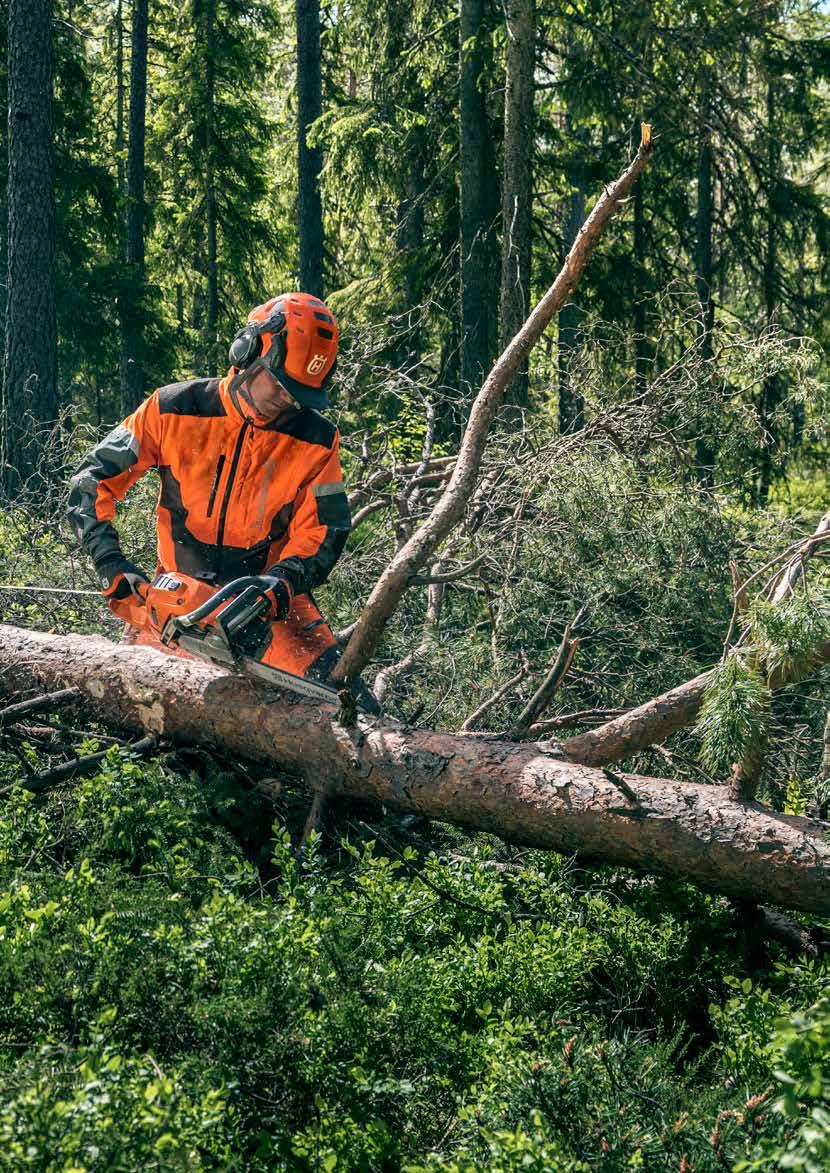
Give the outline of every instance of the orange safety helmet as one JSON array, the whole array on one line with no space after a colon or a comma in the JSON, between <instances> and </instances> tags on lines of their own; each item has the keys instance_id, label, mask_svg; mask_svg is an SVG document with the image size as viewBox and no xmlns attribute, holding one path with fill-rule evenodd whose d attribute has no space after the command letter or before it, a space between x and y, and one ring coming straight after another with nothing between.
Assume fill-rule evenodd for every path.
<instances>
[{"instance_id":1,"label":"orange safety helmet","mask_svg":"<svg viewBox=\"0 0 830 1173\"><path fill-rule=\"evenodd\" d=\"M328 405L327 389L335 370L339 336L336 318L322 300L305 293L286 293L273 298L251 310L246 324L237 334L230 347L229 360L240 371L248 369L256 362L270 371L302 406L322 410Z\"/></svg>"}]
</instances>

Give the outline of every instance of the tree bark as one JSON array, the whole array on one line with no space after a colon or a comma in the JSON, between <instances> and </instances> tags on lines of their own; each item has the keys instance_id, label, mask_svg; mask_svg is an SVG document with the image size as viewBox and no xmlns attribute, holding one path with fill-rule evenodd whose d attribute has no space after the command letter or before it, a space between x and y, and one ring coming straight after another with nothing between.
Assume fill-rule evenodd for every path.
<instances>
[{"instance_id":1,"label":"tree bark","mask_svg":"<svg viewBox=\"0 0 830 1173\"><path fill-rule=\"evenodd\" d=\"M619 716L597 728L568 738L563 744L563 749L569 760L593 766L598 766L617 762L652 745L661 744L673 733L694 723L700 710L710 673L705 671L693 679Z\"/></svg>"},{"instance_id":2,"label":"tree bark","mask_svg":"<svg viewBox=\"0 0 830 1173\"><path fill-rule=\"evenodd\" d=\"M484 34L485 0L460 0L460 99L459 145L460 189L460 307L461 331L460 374L462 391L467 394L480 385L490 364L495 346L495 310L497 296L493 244L498 198L491 136L489 132L484 87Z\"/></svg>"},{"instance_id":3,"label":"tree bark","mask_svg":"<svg viewBox=\"0 0 830 1173\"><path fill-rule=\"evenodd\" d=\"M714 215L713 156L710 100L711 80L706 72L701 88L702 92L698 123L698 159L696 225L695 270L698 305L698 335L703 377L708 378L713 354L713 337L714 307L712 298L713 288L713 221ZM714 483L714 471L715 455L705 419L698 422L699 433L696 439L696 473L699 484L710 489Z\"/></svg>"},{"instance_id":4,"label":"tree bark","mask_svg":"<svg viewBox=\"0 0 830 1173\"><path fill-rule=\"evenodd\" d=\"M558 276L496 362L474 401L449 484L425 521L395 554L375 585L363 609L344 653L332 674L333 681L355 679L370 660L386 625L407 588L411 576L426 563L449 533L461 519L476 483L489 430L505 390L550 322L573 291L605 227L646 167L651 153L651 128L644 123L642 142L635 158L617 180L606 187L582 228Z\"/></svg>"},{"instance_id":5,"label":"tree bark","mask_svg":"<svg viewBox=\"0 0 830 1173\"><path fill-rule=\"evenodd\" d=\"M205 45L205 188L207 269L206 278L206 309L205 326L206 336L204 346L210 372L220 368L217 341L219 303L218 290L217 233L217 200L216 195L214 125L216 50L215 21L215 0L204 0L203 17Z\"/></svg>"},{"instance_id":6,"label":"tree bark","mask_svg":"<svg viewBox=\"0 0 830 1173\"><path fill-rule=\"evenodd\" d=\"M633 320L634 346L635 391L638 396L645 392L648 373L652 358L652 353L647 332L646 298L648 293L648 273L646 261L646 221L644 197L644 186L641 182L635 188L633 196L633 235L632 239L634 270L633 274L634 294Z\"/></svg>"},{"instance_id":7,"label":"tree bark","mask_svg":"<svg viewBox=\"0 0 830 1173\"><path fill-rule=\"evenodd\" d=\"M315 792L381 802L396 808L494 834L515 843L672 875L727 895L782 905L821 915L830 914L830 849L819 825L730 800L725 789L628 774L623 777L557 760L535 744L494 741L376 723L362 717L349 729L338 723L336 707L305 704L195 661L185 661L147 649L114 645L99 637L51 635L0 625L0 670L4 691L74 686L95 718L124 728L188 744L218 747L241 758L298 773Z\"/></svg>"},{"instance_id":8,"label":"tree bark","mask_svg":"<svg viewBox=\"0 0 830 1173\"><path fill-rule=\"evenodd\" d=\"M532 190L534 127L535 16L534 0L509 0L507 11L507 38L505 99L504 164L502 199L502 234L500 309L500 348L504 349L525 321L529 306L531 258ZM517 374L509 391L511 401L520 408L528 405L528 372L524 367Z\"/></svg>"},{"instance_id":9,"label":"tree bark","mask_svg":"<svg viewBox=\"0 0 830 1173\"><path fill-rule=\"evenodd\" d=\"M562 308L558 320L557 353L560 433L564 435L582 430L585 422L585 406L584 397L579 389L574 387L571 376L572 363L579 346L580 332L579 328L580 310L570 299ZM583 162L581 152L587 148L586 136L582 133L574 137L570 115L566 115L565 125L568 138L577 138L580 144L580 155L568 169L569 194L565 202L565 220L563 234L564 251L568 251L577 237L584 217L586 194Z\"/></svg>"},{"instance_id":10,"label":"tree bark","mask_svg":"<svg viewBox=\"0 0 830 1173\"><path fill-rule=\"evenodd\" d=\"M420 307L423 291L423 255L425 220L424 210L426 137L424 128L416 124L409 132L403 184L404 191L398 205L395 244L401 258L404 275L403 290L406 325L401 323L401 340L397 348L396 363L407 371L418 365L422 349L421 326L422 311Z\"/></svg>"},{"instance_id":11,"label":"tree bark","mask_svg":"<svg viewBox=\"0 0 830 1173\"><path fill-rule=\"evenodd\" d=\"M778 309L780 284L778 246L779 193L781 161L781 146L777 108L777 79L769 68L766 98L767 180L766 236L763 271L763 292L766 326L769 331L775 326ZM759 418L762 433L758 492L758 505L766 507L774 476L774 459L778 431L775 415L783 394L781 375L773 371L765 378L761 394Z\"/></svg>"},{"instance_id":12,"label":"tree bark","mask_svg":"<svg viewBox=\"0 0 830 1173\"><path fill-rule=\"evenodd\" d=\"M129 130L127 170L127 199L125 233L125 268L120 309L120 353L122 413L129 413L139 405L145 395L141 330L145 272L144 221L146 110L148 22L148 0L134 0L132 19L130 81Z\"/></svg>"},{"instance_id":13,"label":"tree bark","mask_svg":"<svg viewBox=\"0 0 830 1173\"><path fill-rule=\"evenodd\" d=\"M57 413L57 335L56 331L54 157L52 118L53 44L51 0L10 0L8 11L8 114L7 273L2 425L3 429L2 457L6 490L18 493L38 466L40 446L38 431L54 423Z\"/></svg>"},{"instance_id":14,"label":"tree bark","mask_svg":"<svg viewBox=\"0 0 830 1173\"><path fill-rule=\"evenodd\" d=\"M322 167L322 153L318 147L309 145L307 139L308 128L320 117L322 110L320 11L319 0L296 0L297 70L298 210L299 262L300 287L303 291L322 298L324 291L324 234L319 177Z\"/></svg>"},{"instance_id":15,"label":"tree bark","mask_svg":"<svg viewBox=\"0 0 830 1173\"><path fill-rule=\"evenodd\" d=\"M116 54L115 61L116 83L116 113L115 146L119 200L126 200L126 178L124 152L125 91L124 80L124 39L123 0L118 0L115 16Z\"/></svg>"}]
</instances>

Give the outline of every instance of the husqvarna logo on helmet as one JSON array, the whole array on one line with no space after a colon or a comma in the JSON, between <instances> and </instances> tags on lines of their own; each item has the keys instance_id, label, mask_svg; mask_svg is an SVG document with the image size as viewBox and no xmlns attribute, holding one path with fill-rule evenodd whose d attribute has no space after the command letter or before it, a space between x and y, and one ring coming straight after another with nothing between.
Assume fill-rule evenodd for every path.
<instances>
[{"instance_id":1,"label":"husqvarna logo on helmet","mask_svg":"<svg viewBox=\"0 0 830 1173\"><path fill-rule=\"evenodd\" d=\"M312 358L307 365L306 370L308 374L315 375L322 371L326 364L327 360L327 355L316 353Z\"/></svg>"}]
</instances>

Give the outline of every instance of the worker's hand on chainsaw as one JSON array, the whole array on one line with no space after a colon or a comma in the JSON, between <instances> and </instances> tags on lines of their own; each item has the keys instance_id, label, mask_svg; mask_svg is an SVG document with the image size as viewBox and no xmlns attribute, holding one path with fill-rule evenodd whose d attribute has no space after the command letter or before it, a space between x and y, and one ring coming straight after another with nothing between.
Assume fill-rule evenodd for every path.
<instances>
[{"instance_id":1,"label":"worker's hand on chainsaw","mask_svg":"<svg viewBox=\"0 0 830 1173\"><path fill-rule=\"evenodd\" d=\"M108 602L126 600L132 595L140 595L139 587L141 583L149 584L149 578L142 570L125 558L98 566L99 576L104 596Z\"/></svg>"},{"instance_id":2,"label":"worker's hand on chainsaw","mask_svg":"<svg viewBox=\"0 0 830 1173\"><path fill-rule=\"evenodd\" d=\"M272 615L277 621L285 619L291 608L293 597L293 591L287 579L277 572L266 572L262 577L266 593L272 604Z\"/></svg>"}]
</instances>

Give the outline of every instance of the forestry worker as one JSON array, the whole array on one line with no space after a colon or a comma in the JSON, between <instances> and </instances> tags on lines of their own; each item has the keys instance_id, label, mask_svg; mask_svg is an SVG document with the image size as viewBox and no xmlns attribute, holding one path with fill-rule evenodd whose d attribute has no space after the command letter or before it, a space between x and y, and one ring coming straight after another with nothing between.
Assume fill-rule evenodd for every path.
<instances>
[{"instance_id":1,"label":"forestry worker","mask_svg":"<svg viewBox=\"0 0 830 1173\"><path fill-rule=\"evenodd\" d=\"M309 593L326 580L342 551L352 524L340 466L338 429L323 416L338 349L338 327L334 315L321 300L307 294L289 292L254 308L229 349L231 368L224 378L199 378L159 388L88 454L70 483L69 518L77 539L93 558L105 598L114 612L149 577L124 555L114 525L115 504L150 467L158 470L161 485L157 508L158 573L177 571L219 586L244 575L267 575L273 606L272 640L263 659L298 675L325 680L339 654L333 635ZM162 647L151 632L131 628L130 642Z\"/></svg>"}]
</instances>

